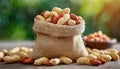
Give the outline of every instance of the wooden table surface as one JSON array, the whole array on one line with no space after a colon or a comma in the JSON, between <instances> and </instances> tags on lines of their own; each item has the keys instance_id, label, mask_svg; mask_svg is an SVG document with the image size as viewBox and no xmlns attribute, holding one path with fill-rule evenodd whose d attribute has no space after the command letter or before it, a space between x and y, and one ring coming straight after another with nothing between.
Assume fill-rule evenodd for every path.
<instances>
[{"instance_id":1,"label":"wooden table surface","mask_svg":"<svg viewBox=\"0 0 120 69\"><path fill-rule=\"evenodd\" d=\"M75 63L73 63L69 65L64 65L50 66L39 66L29 65L25 65L20 63L8 64L3 63L5 62L0 62L0 69L44 69L42 68L47 69L120 69L120 60L116 61L107 62L106 64L98 66L94 66L84 65L79 65ZM0 49L6 48L7 49L11 49L11 48L19 46L19 47L22 46L32 47L34 45L34 41L8 41L10 42L6 41L0 41ZM120 43L118 43L114 45L113 48L118 49L116 50L120 50Z\"/></svg>"}]
</instances>

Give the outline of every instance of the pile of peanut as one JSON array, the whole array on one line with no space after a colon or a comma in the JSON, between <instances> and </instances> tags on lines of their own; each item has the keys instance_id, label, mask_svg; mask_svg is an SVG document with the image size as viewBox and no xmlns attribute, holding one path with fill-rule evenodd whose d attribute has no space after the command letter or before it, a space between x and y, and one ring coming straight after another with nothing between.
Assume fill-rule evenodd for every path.
<instances>
[{"instance_id":1,"label":"pile of peanut","mask_svg":"<svg viewBox=\"0 0 120 69\"><path fill-rule=\"evenodd\" d=\"M29 56L32 52L33 50L32 48L22 47L17 47L10 50L4 49L3 48L0 52L0 62L9 63L14 63L21 62L23 64L33 64L37 66L44 65L48 66L52 66L62 64L70 64L74 62L68 57L64 56L63 56L55 58L50 59L46 57L41 57L35 60L29 57ZM115 61L119 60L120 56L120 51L118 51L115 49L109 49L101 50L95 49L91 49L87 47L86 48L89 54L88 56L78 58L76 61L77 64L84 65L90 65L97 66L102 64L106 64L104 63L111 61Z\"/></svg>"},{"instance_id":2,"label":"pile of peanut","mask_svg":"<svg viewBox=\"0 0 120 69\"><path fill-rule=\"evenodd\" d=\"M95 49L91 49L87 47L86 46L87 52L88 50L89 55L85 57L81 57L77 59L77 63L79 64L90 65L99 66L97 65L105 64L107 62L111 61L115 61L119 60L120 56L120 51L119 51L115 49L109 48L110 49L101 50Z\"/></svg>"},{"instance_id":3,"label":"pile of peanut","mask_svg":"<svg viewBox=\"0 0 120 69\"><path fill-rule=\"evenodd\" d=\"M20 62L21 58L26 57L30 58L29 57L29 55L32 53L33 49L32 48L22 47L16 47L10 50L4 49L3 48L0 52L0 62L11 63Z\"/></svg>"},{"instance_id":4,"label":"pile of peanut","mask_svg":"<svg viewBox=\"0 0 120 69\"><path fill-rule=\"evenodd\" d=\"M53 11L50 11L46 10L41 13L41 14L36 16L35 19L39 20L40 21L44 21L49 22L55 24L62 25L66 25L73 26L81 23L82 21L82 20L81 16L76 16L75 14L71 13L70 14L70 9L68 8L60 9L62 8L55 7L51 10Z\"/></svg>"},{"instance_id":5,"label":"pile of peanut","mask_svg":"<svg viewBox=\"0 0 120 69\"><path fill-rule=\"evenodd\" d=\"M100 42L109 41L110 39L107 35L102 33L102 31L97 31L99 32L95 32L83 37L84 40L87 41L95 41Z\"/></svg>"}]
</instances>

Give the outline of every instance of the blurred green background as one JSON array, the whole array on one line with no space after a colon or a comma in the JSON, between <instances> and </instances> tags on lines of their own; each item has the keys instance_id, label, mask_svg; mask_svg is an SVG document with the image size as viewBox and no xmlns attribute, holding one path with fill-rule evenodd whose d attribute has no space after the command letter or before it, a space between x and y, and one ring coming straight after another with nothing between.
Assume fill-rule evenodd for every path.
<instances>
[{"instance_id":1,"label":"blurred green background","mask_svg":"<svg viewBox=\"0 0 120 69\"><path fill-rule=\"evenodd\" d=\"M83 17L86 23L86 29L84 33L84 35L95 32L95 31L102 30L103 32L104 33L111 37L118 38L116 39L120 40L120 0L0 0L0 40L33 40L35 39L35 35L32 29L32 26L34 22L33 20L36 15L41 13L44 10L50 10L54 7L58 7L63 8L68 7L70 8L72 13L74 13Z\"/></svg>"}]
</instances>

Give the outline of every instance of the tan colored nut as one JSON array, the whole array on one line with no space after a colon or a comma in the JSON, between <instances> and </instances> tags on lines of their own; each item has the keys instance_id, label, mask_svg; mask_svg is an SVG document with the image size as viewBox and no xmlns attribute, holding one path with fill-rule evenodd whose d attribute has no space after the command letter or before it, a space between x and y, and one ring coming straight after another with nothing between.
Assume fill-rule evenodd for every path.
<instances>
[{"instance_id":1,"label":"tan colored nut","mask_svg":"<svg viewBox=\"0 0 120 69\"><path fill-rule=\"evenodd\" d=\"M90 53L98 57L100 54L96 52L92 52Z\"/></svg>"},{"instance_id":2,"label":"tan colored nut","mask_svg":"<svg viewBox=\"0 0 120 69\"><path fill-rule=\"evenodd\" d=\"M29 48L29 52L33 52L33 48Z\"/></svg>"},{"instance_id":3,"label":"tan colored nut","mask_svg":"<svg viewBox=\"0 0 120 69\"><path fill-rule=\"evenodd\" d=\"M63 17L66 21L69 19L70 19L70 15L68 14L64 14Z\"/></svg>"},{"instance_id":4,"label":"tan colored nut","mask_svg":"<svg viewBox=\"0 0 120 69\"><path fill-rule=\"evenodd\" d=\"M20 49L19 47L16 47L8 51L8 55L12 55L17 52L21 50Z\"/></svg>"},{"instance_id":5,"label":"tan colored nut","mask_svg":"<svg viewBox=\"0 0 120 69\"><path fill-rule=\"evenodd\" d=\"M104 54L110 54L110 52L105 50L103 50Z\"/></svg>"},{"instance_id":6,"label":"tan colored nut","mask_svg":"<svg viewBox=\"0 0 120 69\"><path fill-rule=\"evenodd\" d=\"M57 12L53 11L51 13L50 11L50 16L53 17L54 16L58 16Z\"/></svg>"},{"instance_id":7,"label":"tan colored nut","mask_svg":"<svg viewBox=\"0 0 120 69\"><path fill-rule=\"evenodd\" d=\"M86 47L86 51L87 50L89 54L93 52L92 51L90 48Z\"/></svg>"},{"instance_id":8,"label":"tan colored nut","mask_svg":"<svg viewBox=\"0 0 120 69\"><path fill-rule=\"evenodd\" d=\"M10 57L12 56L6 56L2 59L4 59L4 62L8 63L12 63L13 62L13 58Z\"/></svg>"},{"instance_id":9,"label":"tan colored nut","mask_svg":"<svg viewBox=\"0 0 120 69\"><path fill-rule=\"evenodd\" d=\"M35 18L35 19L40 21L44 21L45 19L43 16L39 15L38 14Z\"/></svg>"},{"instance_id":10,"label":"tan colored nut","mask_svg":"<svg viewBox=\"0 0 120 69\"><path fill-rule=\"evenodd\" d=\"M24 57L28 57L28 54L26 52L20 51L18 52L16 52L15 55L17 55L21 57L21 58Z\"/></svg>"},{"instance_id":11,"label":"tan colored nut","mask_svg":"<svg viewBox=\"0 0 120 69\"><path fill-rule=\"evenodd\" d=\"M82 17L80 16L78 16L78 19L82 20Z\"/></svg>"},{"instance_id":12,"label":"tan colored nut","mask_svg":"<svg viewBox=\"0 0 120 69\"><path fill-rule=\"evenodd\" d=\"M29 49L26 47L21 47L20 50L21 51L28 53Z\"/></svg>"},{"instance_id":13,"label":"tan colored nut","mask_svg":"<svg viewBox=\"0 0 120 69\"><path fill-rule=\"evenodd\" d=\"M87 57L91 59L97 59L97 56L93 55L94 54L89 54Z\"/></svg>"},{"instance_id":14,"label":"tan colored nut","mask_svg":"<svg viewBox=\"0 0 120 69\"><path fill-rule=\"evenodd\" d=\"M8 50L6 49L2 49L2 52L5 54L9 53L8 52Z\"/></svg>"},{"instance_id":15,"label":"tan colored nut","mask_svg":"<svg viewBox=\"0 0 120 69\"><path fill-rule=\"evenodd\" d=\"M55 7L51 10L57 12L59 14L63 13L62 12L62 9L57 7Z\"/></svg>"},{"instance_id":16,"label":"tan colored nut","mask_svg":"<svg viewBox=\"0 0 120 69\"><path fill-rule=\"evenodd\" d=\"M96 49L92 49L93 52L96 52L100 54L105 54L104 51Z\"/></svg>"},{"instance_id":17,"label":"tan colored nut","mask_svg":"<svg viewBox=\"0 0 120 69\"><path fill-rule=\"evenodd\" d=\"M101 50L97 53L101 54L105 54L106 53L102 50Z\"/></svg>"},{"instance_id":18,"label":"tan colored nut","mask_svg":"<svg viewBox=\"0 0 120 69\"><path fill-rule=\"evenodd\" d=\"M109 61L111 61L112 57L110 55L104 54L105 55L101 54L97 57L99 58L103 58L104 59L108 62Z\"/></svg>"},{"instance_id":19,"label":"tan colored nut","mask_svg":"<svg viewBox=\"0 0 120 69\"><path fill-rule=\"evenodd\" d=\"M60 63L60 59L59 58L55 58L48 61L53 65L58 65Z\"/></svg>"},{"instance_id":20,"label":"tan colored nut","mask_svg":"<svg viewBox=\"0 0 120 69\"><path fill-rule=\"evenodd\" d=\"M110 55L112 58L112 60L116 61L120 59L118 58L120 58L118 54L114 52L111 52Z\"/></svg>"},{"instance_id":21,"label":"tan colored nut","mask_svg":"<svg viewBox=\"0 0 120 69\"><path fill-rule=\"evenodd\" d=\"M90 63L90 59L87 57L82 57L78 58L76 62L77 62L77 64L85 65L89 65Z\"/></svg>"},{"instance_id":22,"label":"tan colored nut","mask_svg":"<svg viewBox=\"0 0 120 69\"><path fill-rule=\"evenodd\" d=\"M4 53L2 52L0 52L0 58L3 57L4 57Z\"/></svg>"},{"instance_id":23,"label":"tan colored nut","mask_svg":"<svg viewBox=\"0 0 120 69\"><path fill-rule=\"evenodd\" d=\"M48 18L49 17L51 12L47 11L45 11L44 16L46 18Z\"/></svg>"},{"instance_id":24,"label":"tan colored nut","mask_svg":"<svg viewBox=\"0 0 120 69\"><path fill-rule=\"evenodd\" d=\"M19 62L20 61L20 57L17 55L13 55L15 56L5 56L4 58L4 62L8 63L12 63Z\"/></svg>"},{"instance_id":25,"label":"tan colored nut","mask_svg":"<svg viewBox=\"0 0 120 69\"><path fill-rule=\"evenodd\" d=\"M45 62L46 62L50 60L46 57L42 57L38 59L37 59L34 61L34 65L41 65Z\"/></svg>"},{"instance_id":26,"label":"tan colored nut","mask_svg":"<svg viewBox=\"0 0 120 69\"><path fill-rule=\"evenodd\" d=\"M11 56L14 58L14 62L19 62L20 60L20 56L16 55Z\"/></svg>"},{"instance_id":27,"label":"tan colored nut","mask_svg":"<svg viewBox=\"0 0 120 69\"><path fill-rule=\"evenodd\" d=\"M52 21L52 17L50 16L44 21L51 22Z\"/></svg>"},{"instance_id":28,"label":"tan colored nut","mask_svg":"<svg viewBox=\"0 0 120 69\"><path fill-rule=\"evenodd\" d=\"M32 57L33 52L26 53L28 54L28 57Z\"/></svg>"},{"instance_id":29,"label":"tan colored nut","mask_svg":"<svg viewBox=\"0 0 120 69\"><path fill-rule=\"evenodd\" d=\"M29 55L27 56L31 56L33 51L33 48L29 48L29 50L27 54Z\"/></svg>"},{"instance_id":30,"label":"tan colored nut","mask_svg":"<svg viewBox=\"0 0 120 69\"><path fill-rule=\"evenodd\" d=\"M106 51L110 52L114 52L117 53L119 52L115 49L106 49Z\"/></svg>"},{"instance_id":31,"label":"tan colored nut","mask_svg":"<svg viewBox=\"0 0 120 69\"><path fill-rule=\"evenodd\" d=\"M69 64L71 64L73 62L70 58L63 56L61 57L60 58L60 63Z\"/></svg>"},{"instance_id":32,"label":"tan colored nut","mask_svg":"<svg viewBox=\"0 0 120 69\"><path fill-rule=\"evenodd\" d=\"M65 13L70 13L70 8L64 8L62 12Z\"/></svg>"},{"instance_id":33,"label":"tan colored nut","mask_svg":"<svg viewBox=\"0 0 120 69\"><path fill-rule=\"evenodd\" d=\"M98 54L99 50L97 49L92 49L93 52L97 52Z\"/></svg>"},{"instance_id":34,"label":"tan colored nut","mask_svg":"<svg viewBox=\"0 0 120 69\"><path fill-rule=\"evenodd\" d=\"M67 23L68 23L68 25L72 26L76 25L76 22L74 20L70 19L69 19Z\"/></svg>"},{"instance_id":35,"label":"tan colored nut","mask_svg":"<svg viewBox=\"0 0 120 69\"><path fill-rule=\"evenodd\" d=\"M14 50L9 50L8 53L8 55L13 55L17 52Z\"/></svg>"},{"instance_id":36,"label":"tan colored nut","mask_svg":"<svg viewBox=\"0 0 120 69\"><path fill-rule=\"evenodd\" d=\"M20 51L20 48L18 47L16 47L11 50L14 50L16 52Z\"/></svg>"},{"instance_id":37,"label":"tan colored nut","mask_svg":"<svg viewBox=\"0 0 120 69\"><path fill-rule=\"evenodd\" d=\"M65 24L67 20L64 18L62 17L58 19L57 24L60 25L64 25Z\"/></svg>"}]
</instances>

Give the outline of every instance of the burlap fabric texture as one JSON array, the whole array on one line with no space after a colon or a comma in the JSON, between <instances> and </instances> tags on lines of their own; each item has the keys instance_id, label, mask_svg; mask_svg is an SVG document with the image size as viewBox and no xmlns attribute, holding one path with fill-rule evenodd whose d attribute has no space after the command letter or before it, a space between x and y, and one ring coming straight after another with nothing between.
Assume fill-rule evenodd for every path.
<instances>
[{"instance_id":1,"label":"burlap fabric texture","mask_svg":"<svg viewBox=\"0 0 120 69\"><path fill-rule=\"evenodd\" d=\"M85 56L89 55L88 54L88 53L85 48L84 43L82 39L81 34L84 32L85 28L85 24L84 19L81 24L73 26L64 25L60 25L49 23L50 22L40 21L35 19L34 22L33 29L36 34L36 38L35 45L34 44L33 49L32 58L36 59L41 57L56 58L54 57L66 56L74 60L75 60L80 57Z\"/></svg>"}]
</instances>

